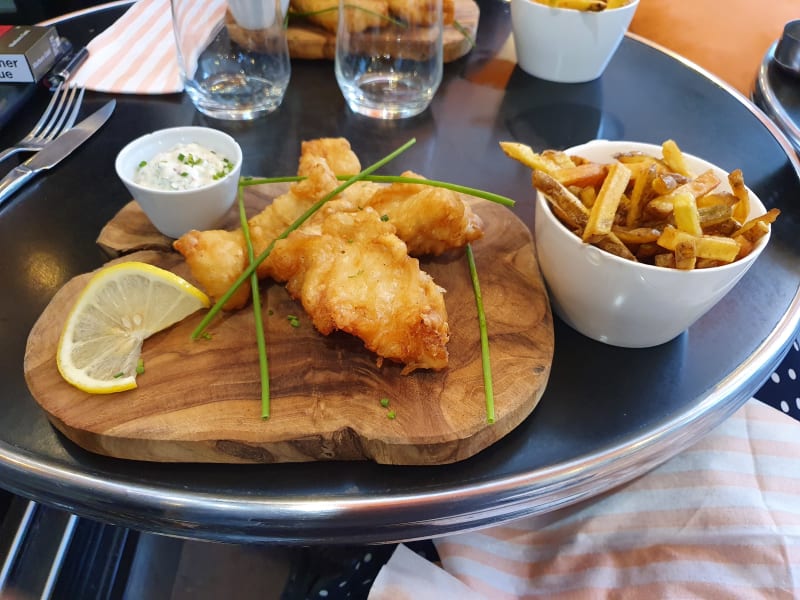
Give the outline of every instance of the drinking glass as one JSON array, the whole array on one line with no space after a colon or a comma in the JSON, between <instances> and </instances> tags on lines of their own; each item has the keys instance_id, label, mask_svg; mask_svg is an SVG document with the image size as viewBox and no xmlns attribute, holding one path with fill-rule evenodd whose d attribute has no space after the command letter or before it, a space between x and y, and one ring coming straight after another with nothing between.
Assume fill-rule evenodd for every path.
<instances>
[{"instance_id":1,"label":"drinking glass","mask_svg":"<svg viewBox=\"0 0 800 600\"><path fill-rule=\"evenodd\" d=\"M239 120L252 119L273 111L281 104L290 79L291 67L283 20L288 1L274 0L228 0L225 12L214 10L215 4L197 0L171 0L173 23L178 52L178 62L186 91L199 111L214 118Z\"/></svg>"},{"instance_id":2,"label":"drinking glass","mask_svg":"<svg viewBox=\"0 0 800 600\"><path fill-rule=\"evenodd\" d=\"M442 25L442 0L403 3L407 9L403 13L379 14L361 0L339 0L338 26L336 43L335 70L337 81L347 103L354 112L372 117L388 119L411 117L420 113L428 107L441 82L443 68Z\"/></svg>"}]
</instances>

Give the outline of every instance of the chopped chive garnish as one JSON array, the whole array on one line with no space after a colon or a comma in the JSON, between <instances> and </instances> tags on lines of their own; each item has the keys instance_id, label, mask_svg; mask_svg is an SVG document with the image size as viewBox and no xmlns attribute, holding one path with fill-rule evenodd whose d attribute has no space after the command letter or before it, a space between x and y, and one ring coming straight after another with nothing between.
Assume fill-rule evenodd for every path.
<instances>
[{"instance_id":1,"label":"chopped chive garnish","mask_svg":"<svg viewBox=\"0 0 800 600\"><path fill-rule=\"evenodd\" d=\"M394 420L396 417L396 412L393 410L391 410L387 412L387 418L391 420Z\"/></svg>"},{"instance_id":2,"label":"chopped chive garnish","mask_svg":"<svg viewBox=\"0 0 800 600\"><path fill-rule=\"evenodd\" d=\"M177 157L180 162L185 162L185 155L181 153L179 153Z\"/></svg>"},{"instance_id":3,"label":"chopped chive garnish","mask_svg":"<svg viewBox=\"0 0 800 600\"><path fill-rule=\"evenodd\" d=\"M292 327L296 328L300 326L300 322L299 318L295 315L287 315L287 320Z\"/></svg>"},{"instance_id":4,"label":"chopped chive garnish","mask_svg":"<svg viewBox=\"0 0 800 600\"><path fill-rule=\"evenodd\" d=\"M385 222L389 221L389 216L386 214L385 214L380 217L381 221Z\"/></svg>"},{"instance_id":5,"label":"chopped chive garnish","mask_svg":"<svg viewBox=\"0 0 800 600\"><path fill-rule=\"evenodd\" d=\"M124 374L123 372L119 372L115 374L114 373L113 378L120 378L124 376Z\"/></svg>"},{"instance_id":6,"label":"chopped chive garnish","mask_svg":"<svg viewBox=\"0 0 800 600\"><path fill-rule=\"evenodd\" d=\"M204 338L202 339L210 340L212 339L212 335L211 333L206 331L207 332L203 332L203 333L200 337Z\"/></svg>"},{"instance_id":7,"label":"chopped chive garnish","mask_svg":"<svg viewBox=\"0 0 800 600\"><path fill-rule=\"evenodd\" d=\"M144 363L142 358L139 358L137 364L136 368L136 372L139 376L145 372Z\"/></svg>"},{"instance_id":8,"label":"chopped chive garnish","mask_svg":"<svg viewBox=\"0 0 800 600\"><path fill-rule=\"evenodd\" d=\"M188 172L181 172L180 175L182 177L188 177Z\"/></svg>"},{"instance_id":9,"label":"chopped chive garnish","mask_svg":"<svg viewBox=\"0 0 800 600\"><path fill-rule=\"evenodd\" d=\"M383 408L388 407L390 402L388 398L385 397L380 399L380 403Z\"/></svg>"},{"instance_id":10,"label":"chopped chive garnish","mask_svg":"<svg viewBox=\"0 0 800 600\"><path fill-rule=\"evenodd\" d=\"M139 163L138 167L141 168L145 167L147 165L147 161L143 160Z\"/></svg>"}]
</instances>

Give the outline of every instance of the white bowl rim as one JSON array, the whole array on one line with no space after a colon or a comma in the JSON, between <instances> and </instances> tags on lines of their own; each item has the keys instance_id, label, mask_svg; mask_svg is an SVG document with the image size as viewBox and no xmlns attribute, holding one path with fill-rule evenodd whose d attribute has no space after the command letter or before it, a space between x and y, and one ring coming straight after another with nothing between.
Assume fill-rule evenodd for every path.
<instances>
[{"instance_id":1,"label":"white bowl rim","mask_svg":"<svg viewBox=\"0 0 800 600\"><path fill-rule=\"evenodd\" d=\"M130 141L119 151L115 160L115 169L118 176L125 184L137 190L149 193L161 193L167 195L183 195L194 192L208 190L224 184L229 178L234 176L239 177L243 155L241 147L232 136L222 131L210 127L196 126L177 126L168 128L153 130ZM233 169L223 177L200 187L181 190L169 190L142 186L134 181L124 173L121 167L123 158L137 146L158 137L181 133L190 133L194 131L201 131L205 134L215 135L231 144L235 151L236 156L231 159L236 161Z\"/></svg>"},{"instance_id":2,"label":"white bowl rim","mask_svg":"<svg viewBox=\"0 0 800 600\"><path fill-rule=\"evenodd\" d=\"M771 235L771 226L766 235L762 236L749 254L742 258L726 264L700 269L673 269L625 259L591 244L586 243L560 221L552 210L549 203L537 188L536 193L536 202L541 201L546 208L547 217L559 226L563 232L567 233L574 243L586 248L592 247L613 262L624 265L660 273L680 273L679 277L702 277L705 272L718 272L730 269L736 269L747 263L755 260L760 254L768 242ZM657 144L627 140L613 140L596 139L567 148L563 152L569 154L578 154L577 150L591 145L619 144L642 149L661 150L662 146ZM682 154L686 157L711 166L727 174L728 172L716 165L695 155L682 151ZM750 196L756 200L760 206L766 208L760 198L747 187Z\"/></svg>"}]
</instances>

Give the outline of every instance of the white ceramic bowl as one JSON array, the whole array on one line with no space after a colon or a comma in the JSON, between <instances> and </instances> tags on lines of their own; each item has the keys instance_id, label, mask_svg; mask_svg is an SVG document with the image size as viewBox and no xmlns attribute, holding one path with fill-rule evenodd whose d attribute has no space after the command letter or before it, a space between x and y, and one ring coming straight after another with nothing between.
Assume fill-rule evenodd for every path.
<instances>
[{"instance_id":1,"label":"white ceramic bowl","mask_svg":"<svg viewBox=\"0 0 800 600\"><path fill-rule=\"evenodd\" d=\"M187 126L164 129L147 134L132 141L121 150L115 161L116 172L131 194L157 229L169 237L177 238L192 229L204 230L216 227L235 202L242 160L241 146L230 136L213 128ZM135 173L142 161L148 161L161 152L169 150L178 144L195 142L229 159L233 164L233 169L225 176L203 187L185 190L160 190L142 186L134 181Z\"/></svg>"},{"instance_id":2,"label":"white ceramic bowl","mask_svg":"<svg viewBox=\"0 0 800 600\"><path fill-rule=\"evenodd\" d=\"M553 7L530 0L511 0L511 23L518 64L528 74L550 81L562 83L576 83L592 81L602 74L618 47L637 9L639 0L634 0L623 7L595 12L582 11Z\"/></svg>"},{"instance_id":3,"label":"white ceramic bowl","mask_svg":"<svg viewBox=\"0 0 800 600\"><path fill-rule=\"evenodd\" d=\"M588 337L615 346L636 348L656 346L675 338L713 307L740 279L754 263L768 242L769 234L763 237L749 255L730 264L712 268L687 271L654 266L623 259L582 241L555 217L543 195L537 192L534 231L539 263L548 288L553 309L567 324ZM661 146L634 142L597 140L567 150L568 154L579 155L594 161L612 162L615 153L639 150L655 156L661 156ZM685 155L690 169L697 174L712 168L722 183L716 190L730 190L724 170L696 157ZM750 192L750 218L766 213L763 203Z\"/></svg>"}]
</instances>

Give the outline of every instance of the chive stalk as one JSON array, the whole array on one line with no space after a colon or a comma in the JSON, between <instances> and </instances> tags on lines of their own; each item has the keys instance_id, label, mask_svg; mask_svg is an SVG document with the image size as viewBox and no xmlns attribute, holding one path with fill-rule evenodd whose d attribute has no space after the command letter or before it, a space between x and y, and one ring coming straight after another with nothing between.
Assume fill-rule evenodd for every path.
<instances>
[{"instance_id":1,"label":"chive stalk","mask_svg":"<svg viewBox=\"0 0 800 600\"><path fill-rule=\"evenodd\" d=\"M467 41L470 47L470 49L474 49L476 47L476 43L468 31L458 20L453 20L453 26Z\"/></svg>"},{"instance_id":2,"label":"chive stalk","mask_svg":"<svg viewBox=\"0 0 800 600\"><path fill-rule=\"evenodd\" d=\"M260 290L256 271L254 269L250 276L254 318L259 361L259 367L261 386L261 413L262 419L268 419L270 415L270 391L268 362L261 310ZM240 221L247 250L248 262L252 265L255 259L244 203L243 187L238 186L238 204Z\"/></svg>"},{"instance_id":3,"label":"chive stalk","mask_svg":"<svg viewBox=\"0 0 800 600\"><path fill-rule=\"evenodd\" d=\"M490 363L488 335L486 319L474 255L471 244L467 244L466 248L466 252L475 298L478 315L480 333L481 355L486 404L487 422L491 424L495 422L495 414L492 375Z\"/></svg>"},{"instance_id":4,"label":"chive stalk","mask_svg":"<svg viewBox=\"0 0 800 600\"><path fill-rule=\"evenodd\" d=\"M299 217L275 239L255 258L230 287L214 304L191 334L192 339L196 339L202 335L208 325L245 280L255 273L257 268L271 253L277 241L284 239L292 232L298 228L325 204L354 183L363 179L404 152L417 141L413 138L383 158L369 166L358 174L352 176L316 202Z\"/></svg>"},{"instance_id":5,"label":"chive stalk","mask_svg":"<svg viewBox=\"0 0 800 600\"><path fill-rule=\"evenodd\" d=\"M404 183L426 185L448 189L455 192L462 193L497 203L511 208L516 204L513 199L497 194L478 189L442 181L420 178L384 175L370 175L361 178L365 181L380 183ZM284 176L271 178L249 178L240 182L240 185L245 186L275 183L297 182L306 178L301 176ZM338 175L337 179L344 180L350 179L351 175Z\"/></svg>"}]
</instances>

